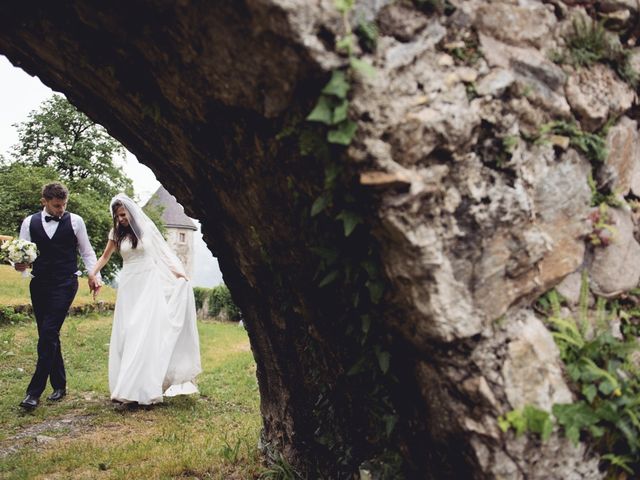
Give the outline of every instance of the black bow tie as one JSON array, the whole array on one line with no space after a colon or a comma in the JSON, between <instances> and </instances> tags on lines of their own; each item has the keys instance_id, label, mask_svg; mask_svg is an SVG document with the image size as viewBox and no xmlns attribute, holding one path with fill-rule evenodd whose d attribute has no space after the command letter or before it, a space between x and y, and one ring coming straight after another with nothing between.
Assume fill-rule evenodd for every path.
<instances>
[{"instance_id":1,"label":"black bow tie","mask_svg":"<svg viewBox=\"0 0 640 480\"><path fill-rule=\"evenodd\" d=\"M57 222L60 222L61 218L59 217L54 216L50 216L46 215L45 217L45 221L47 222L51 222L49 221L53 220Z\"/></svg>"}]
</instances>

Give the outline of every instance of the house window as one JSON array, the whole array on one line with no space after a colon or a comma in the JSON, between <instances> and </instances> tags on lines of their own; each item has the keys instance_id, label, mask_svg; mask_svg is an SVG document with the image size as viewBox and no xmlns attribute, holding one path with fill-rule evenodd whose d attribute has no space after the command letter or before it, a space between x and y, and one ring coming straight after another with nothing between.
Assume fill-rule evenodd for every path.
<instances>
[{"instance_id":1,"label":"house window","mask_svg":"<svg viewBox=\"0 0 640 480\"><path fill-rule=\"evenodd\" d=\"M180 234L179 232L179 242L181 243L185 243L186 241L186 234L181 232Z\"/></svg>"}]
</instances>

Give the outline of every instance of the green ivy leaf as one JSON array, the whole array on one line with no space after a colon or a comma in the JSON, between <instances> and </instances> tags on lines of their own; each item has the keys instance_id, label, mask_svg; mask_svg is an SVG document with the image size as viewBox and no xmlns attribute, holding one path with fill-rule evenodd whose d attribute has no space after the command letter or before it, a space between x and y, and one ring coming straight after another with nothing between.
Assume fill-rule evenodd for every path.
<instances>
[{"instance_id":1,"label":"green ivy leaf","mask_svg":"<svg viewBox=\"0 0 640 480\"><path fill-rule=\"evenodd\" d=\"M333 124L332 119L332 107L331 102L329 98L323 95L321 95L316 105L309 115L305 118L309 121L313 121L323 123L327 125Z\"/></svg>"},{"instance_id":2,"label":"green ivy leaf","mask_svg":"<svg viewBox=\"0 0 640 480\"><path fill-rule=\"evenodd\" d=\"M325 192L316 199L312 205L311 212L311 217L315 216L322 212L329 204L331 200L331 196L329 192Z\"/></svg>"},{"instance_id":3,"label":"green ivy leaf","mask_svg":"<svg viewBox=\"0 0 640 480\"><path fill-rule=\"evenodd\" d=\"M337 279L339 275L339 271L335 270L334 270L325 276L319 284L319 288L321 288L333 282Z\"/></svg>"},{"instance_id":4,"label":"green ivy leaf","mask_svg":"<svg viewBox=\"0 0 640 480\"><path fill-rule=\"evenodd\" d=\"M350 235L358 224L361 223L362 219L359 215L354 212L343 210L335 218L343 221L344 233L345 237L349 237Z\"/></svg>"},{"instance_id":5,"label":"green ivy leaf","mask_svg":"<svg viewBox=\"0 0 640 480\"><path fill-rule=\"evenodd\" d=\"M590 384L588 385L584 385L582 389L582 393L587 399L589 403L593 403L593 401L597 394L597 389L594 384Z\"/></svg>"},{"instance_id":6,"label":"green ivy leaf","mask_svg":"<svg viewBox=\"0 0 640 480\"><path fill-rule=\"evenodd\" d=\"M343 99L341 103L334 109L333 115L332 124L338 124L347 119L348 109L349 105L349 101L347 99Z\"/></svg>"},{"instance_id":7,"label":"green ivy leaf","mask_svg":"<svg viewBox=\"0 0 640 480\"><path fill-rule=\"evenodd\" d=\"M351 33L340 38L336 44L336 49L339 51L344 52L350 55L353 50L354 44L354 37Z\"/></svg>"},{"instance_id":8,"label":"green ivy leaf","mask_svg":"<svg viewBox=\"0 0 640 480\"><path fill-rule=\"evenodd\" d=\"M357 124L350 120L346 120L338 125L338 127L328 132L328 141L331 143L347 146L350 144L356 132L357 128Z\"/></svg>"},{"instance_id":9,"label":"green ivy leaf","mask_svg":"<svg viewBox=\"0 0 640 480\"><path fill-rule=\"evenodd\" d=\"M325 167L325 179L324 183L325 189L333 189L337 179L341 173L342 170L341 167L334 163L333 163Z\"/></svg>"},{"instance_id":10,"label":"green ivy leaf","mask_svg":"<svg viewBox=\"0 0 640 480\"><path fill-rule=\"evenodd\" d=\"M323 88L322 93L328 95L332 95L342 99L346 98L347 94L349 90L350 86L346 78L346 73L342 70L333 70L332 77L325 87Z\"/></svg>"},{"instance_id":11,"label":"green ivy leaf","mask_svg":"<svg viewBox=\"0 0 640 480\"><path fill-rule=\"evenodd\" d=\"M602 381L599 385L598 389L605 395L610 395L614 391L616 387L611 384L608 380Z\"/></svg>"},{"instance_id":12,"label":"green ivy leaf","mask_svg":"<svg viewBox=\"0 0 640 480\"><path fill-rule=\"evenodd\" d=\"M553 429L553 424L549 412L540 409L531 405L527 405L524 409L523 414L526 420L528 430L532 432L540 434L542 440L545 441L549 438Z\"/></svg>"},{"instance_id":13,"label":"green ivy leaf","mask_svg":"<svg viewBox=\"0 0 640 480\"><path fill-rule=\"evenodd\" d=\"M527 423L522 411L521 409L508 412L505 417L509 424L515 429L516 437L520 437L526 430Z\"/></svg>"},{"instance_id":14,"label":"green ivy leaf","mask_svg":"<svg viewBox=\"0 0 640 480\"><path fill-rule=\"evenodd\" d=\"M363 371L364 371L364 359L360 358L349 370L347 373L347 376L351 376L359 373Z\"/></svg>"},{"instance_id":15,"label":"green ivy leaf","mask_svg":"<svg viewBox=\"0 0 640 480\"><path fill-rule=\"evenodd\" d=\"M353 69L363 77L370 78L374 77L376 73L376 69L370 63L365 60L354 58L350 58L350 64Z\"/></svg>"},{"instance_id":16,"label":"green ivy leaf","mask_svg":"<svg viewBox=\"0 0 640 480\"><path fill-rule=\"evenodd\" d=\"M366 272L369 278L374 278L377 276L378 272L378 268L375 262L369 259L365 259L367 260L363 260L360 264L362 267Z\"/></svg>"},{"instance_id":17,"label":"green ivy leaf","mask_svg":"<svg viewBox=\"0 0 640 480\"><path fill-rule=\"evenodd\" d=\"M581 429L589 427L598 423L599 417L589 406L585 401L567 404L556 404L552 406L552 411L559 424L564 427L566 436L575 444L578 444Z\"/></svg>"},{"instance_id":18,"label":"green ivy leaf","mask_svg":"<svg viewBox=\"0 0 640 480\"><path fill-rule=\"evenodd\" d=\"M505 433L509 430L510 426L510 422L504 417L499 415L498 420L498 425L502 432Z\"/></svg>"},{"instance_id":19,"label":"green ivy leaf","mask_svg":"<svg viewBox=\"0 0 640 480\"><path fill-rule=\"evenodd\" d=\"M325 247L311 247L310 250L314 253L319 256L326 261L328 265L333 264L337 259L340 253L334 249L332 249Z\"/></svg>"},{"instance_id":20,"label":"green ivy leaf","mask_svg":"<svg viewBox=\"0 0 640 480\"><path fill-rule=\"evenodd\" d=\"M362 331L365 335L369 332L371 323L371 319L368 315L364 315L361 317L362 323Z\"/></svg>"},{"instance_id":21,"label":"green ivy leaf","mask_svg":"<svg viewBox=\"0 0 640 480\"><path fill-rule=\"evenodd\" d=\"M391 434L397 423L398 417L395 415L384 415L385 430L386 435L388 438Z\"/></svg>"},{"instance_id":22,"label":"green ivy leaf","mask_svg":"<svg viewBox=\"0 0 640 480\"><path fill-rule=\"evenodd\" d=\"M381 299L384 292L384 284L380 281L367 281L366 285L369 291L370 296L371 300L374 304L378 304Z\"/></svg>"},{"instance_id":23,"label":"green ivy leaf","mask_svg":"<svg viewBox=\"0 0 640 480\"><path fill-rule=\"evenodd\" d=\"M378 360L379 366L381 370L384 374L386 374L389 368L390 362L390 356L389 352L383 351L376 351L376 355Z\"/></svg>"},{"instance_id":24,"label":"green ivy leaf","mask_svg":"<svg viewBox=\"0 0 640 480\"><path fill-rule=\"evenodd\" d=\"M355 0L334 0L334 4L337 10L342 14L343 14L347 13L353 9L354 3Z\"/></svg>"}]
</instances>

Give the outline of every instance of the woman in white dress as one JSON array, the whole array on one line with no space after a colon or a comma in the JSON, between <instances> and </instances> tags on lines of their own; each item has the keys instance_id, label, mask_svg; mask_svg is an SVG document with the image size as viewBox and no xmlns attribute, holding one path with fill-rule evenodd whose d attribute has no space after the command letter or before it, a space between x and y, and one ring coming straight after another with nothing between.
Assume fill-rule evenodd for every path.
<instances>
[{"instance_id":1,"label":"woman in white dress","mask_svg":"<svg viewBox=\"0 0 640 480\"><path fill-rule=\"evenodd\" d=\"M147 405L162 402L164 396L197 393L194 378L201 370L194 294L182 264L167 244L155 225L136 203L124 194L119 194L110 201L114 225L104 252L91 273L95 275L108 262L114 251L119 251L123 260L123 267L119 275L117 296L109 352L109 384L112 401Z\"/></svg>"}]
</instances>

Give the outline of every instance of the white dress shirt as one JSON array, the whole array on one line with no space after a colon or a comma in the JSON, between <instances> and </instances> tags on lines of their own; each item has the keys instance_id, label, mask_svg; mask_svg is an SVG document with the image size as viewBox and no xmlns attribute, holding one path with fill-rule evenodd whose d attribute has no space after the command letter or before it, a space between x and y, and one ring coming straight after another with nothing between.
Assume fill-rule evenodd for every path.
<instances>
[{"instance_id":1,"label":"white dress shirt","mask_svg":"<svg viewBox=\"0 0 640 480\"><path fill-rule=\"evenodd\" d=\"M84 221L79 215L69 212L72 228L78 242L78 249L86 269L90 272L97 262L96 255L90 243ZM48 214L44 208L41 213L41 219L44 230L48 237L52 238L59 226L59 222L55 221L46 222L45 218ZM24 240L31 241L30 229L31 215L23 220L20 231L19 237ZM75 273L81 275L80 270Z\"/></svg>"}]
</instances>

